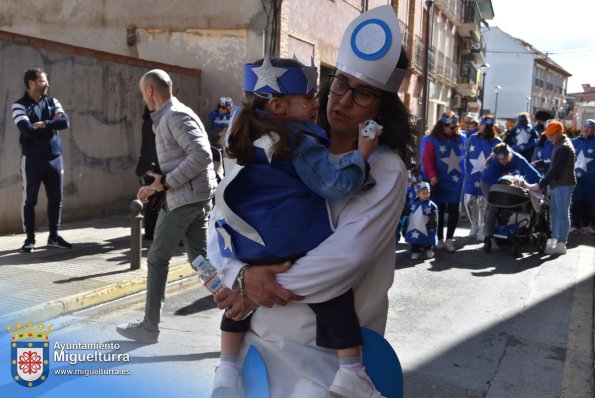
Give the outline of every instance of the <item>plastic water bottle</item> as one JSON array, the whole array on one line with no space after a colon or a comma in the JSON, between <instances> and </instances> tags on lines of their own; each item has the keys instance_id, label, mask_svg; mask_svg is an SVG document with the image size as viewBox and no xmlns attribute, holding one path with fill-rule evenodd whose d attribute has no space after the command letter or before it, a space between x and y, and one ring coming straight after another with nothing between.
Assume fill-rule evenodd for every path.
<instances>
[{"instance_id":1,"label":"plastic water bottle","mask_svg":"<svg viewBox=\"0 0 595 398\"><path fill-rule=\"evenodd\" d=\"M192 263L192 267L198 272L198 276L200 281L207 289L210 293L214 294L223 287L222 282L218 276L215 268L210 262L201 255L199 255Z\"/></svg>"}]
</instances>

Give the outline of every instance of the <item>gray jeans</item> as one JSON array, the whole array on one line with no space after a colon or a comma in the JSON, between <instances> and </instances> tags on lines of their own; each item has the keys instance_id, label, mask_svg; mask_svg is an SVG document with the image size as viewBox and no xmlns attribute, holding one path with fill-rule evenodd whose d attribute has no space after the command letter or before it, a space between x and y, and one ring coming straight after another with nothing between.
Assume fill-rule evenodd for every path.
<instances>
[{"instance_id":1,"label":"gray jeans","mask_svg":"<svg viewBox=\"0 0 595 398\"><path fill-rule=\"evenodd\" d=\"M169 263L181 239L190 262L200 255L206 257L208 220L208 216L212 207L212 200L185 205L169 211L165 207L160 211L157 221L154 234L154 239L149 250L147 262L148 267L147 290L144 323L145 328L149 330L158 330L162 305L165 299L165 293Z\"/></svg>"}]
</instances>

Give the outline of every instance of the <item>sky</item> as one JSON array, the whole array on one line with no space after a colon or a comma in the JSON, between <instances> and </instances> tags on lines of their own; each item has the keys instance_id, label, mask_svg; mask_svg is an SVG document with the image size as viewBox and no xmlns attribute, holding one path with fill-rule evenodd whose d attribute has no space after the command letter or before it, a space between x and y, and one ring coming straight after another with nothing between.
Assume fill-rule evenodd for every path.
<instances>
[{"instance_id":1,"label":"sky","mask_svg":"<svg viewBox=\"0 0 595 398\"><path fill-rule=\"evenodd\" d=\"M569 77L567 93L583 92L581 84L588 83L595 87L595 32L593 28L595 24L595 3L590 0L492 0L495 18L487 21L490 26L496 26L505 32L525 41L542 52L549 54L552 59L573 76Z\"/></svg>"}]
</instances>

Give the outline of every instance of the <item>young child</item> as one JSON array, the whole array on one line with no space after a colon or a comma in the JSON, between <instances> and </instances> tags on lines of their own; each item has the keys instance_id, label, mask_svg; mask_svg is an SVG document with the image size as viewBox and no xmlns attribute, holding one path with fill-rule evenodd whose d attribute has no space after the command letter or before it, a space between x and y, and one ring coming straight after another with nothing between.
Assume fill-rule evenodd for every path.
<instances>
[{"instance_id":1,"label":"young child","mask_svg":"<svg viewBox=\"0 0 595 398\"><path fill-rule=\"evenodd\" d=\"M217 106L217 108L211 111L208 116L209 120L209 137L211 144L217 147L221 137L227 129L231 118L233 102L231 98L227 97L221 97Z\"/></svg>"},{"instance_id":2,"label":"young child","mask_svg":"<svg viewBox=\"0 0 595 398\"><path fill-rule=\"evenodd\" d=\"M422 181L420 172L415 162L412 162L408 170L408 181L409 183L407 188L406 199L399 222L397 225L396 236L396 242L399 243L402 234L404 237L409 217L411 203L415 200L416 196L416 185Z\"/></svg>"},{"instance_id":3,"label":"young child","mask_svg":"<svg viewBox=\"0 0 595 398\"><path fill-rule=\"evenodd\" d=\"M328 161L327 138L323 130L314 123L319 105L314 96L317 83L316 67L306 67L298 61L290 59L266 59L244 66L244 87L246 98L241 110L234 118L225 147L228 158L236 161L216 190L216 207L222 217L213 219L218 235L219 250L223 256L237 258L248 264L270 264L296 260L315 247L333 233L325 199L341 199L360 189L368 189L375 183L368 173L367 159L379 144L379 131L374 139L360 135L357 149L343 156L338 167ZM337 385L358 383L369 390L368 396L381 397L364 370L360 356L361 337L359 323L354 307L353 292L349 291L325 303L308 304L318 317L316 345L337 350L340 368L330 388L331 393L336 393ZM224 315L221 324L221 361L215 376L213 397L236 396L239 376L237 360L244 334L249 328L249 317L242 321L234 321Z\"/></svg>"},{"instance_id":4,"label":"young child","mask_svg":"<svg viewBox=\"0 0 595 398\"><path fill-rule=\"evenodd\" d=\"M430 184L427 182L421 182L416 187L416 199L411 203L409 221L405 237L405 241L411 244L411 259L415 260L419 259L422 252L425 252L427 258L433 258L434 254L432 247L436 245L437 241L437 233L436 229L438 218L438 208L436 204L430 200Z\"/></svg>"}]
</instances>

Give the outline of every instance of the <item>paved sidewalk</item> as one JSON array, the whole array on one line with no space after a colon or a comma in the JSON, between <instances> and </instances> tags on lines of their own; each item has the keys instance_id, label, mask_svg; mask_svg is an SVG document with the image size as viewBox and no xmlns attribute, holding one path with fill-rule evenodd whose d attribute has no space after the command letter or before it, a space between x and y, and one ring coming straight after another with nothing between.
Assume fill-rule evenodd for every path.
<instances>
[{"instance_id":1,"label":"paved sidewalk","mask_svg":"<svg viewBox=\"0 0 595 398\"><path fill-rule=\"evenodd\" d=\"M0 325L8 324L15 319L42 321L129 295L144 290L146 286L146 257L150 242L143 240L141 268L134 271L130 269L130 220L128 214L118 215L66 224L62 226L61 235L75 246L71 249L64 249L46 246L48 232L40 232L36 234L37 247L33 253L23 253L20 249L25 239L25 234L4 235L0 237L0 289L2 296L0 303ZM189 264L181 246L170 263L168 282L182 279L196 274Z\"/></svg>"}]
</instances>

